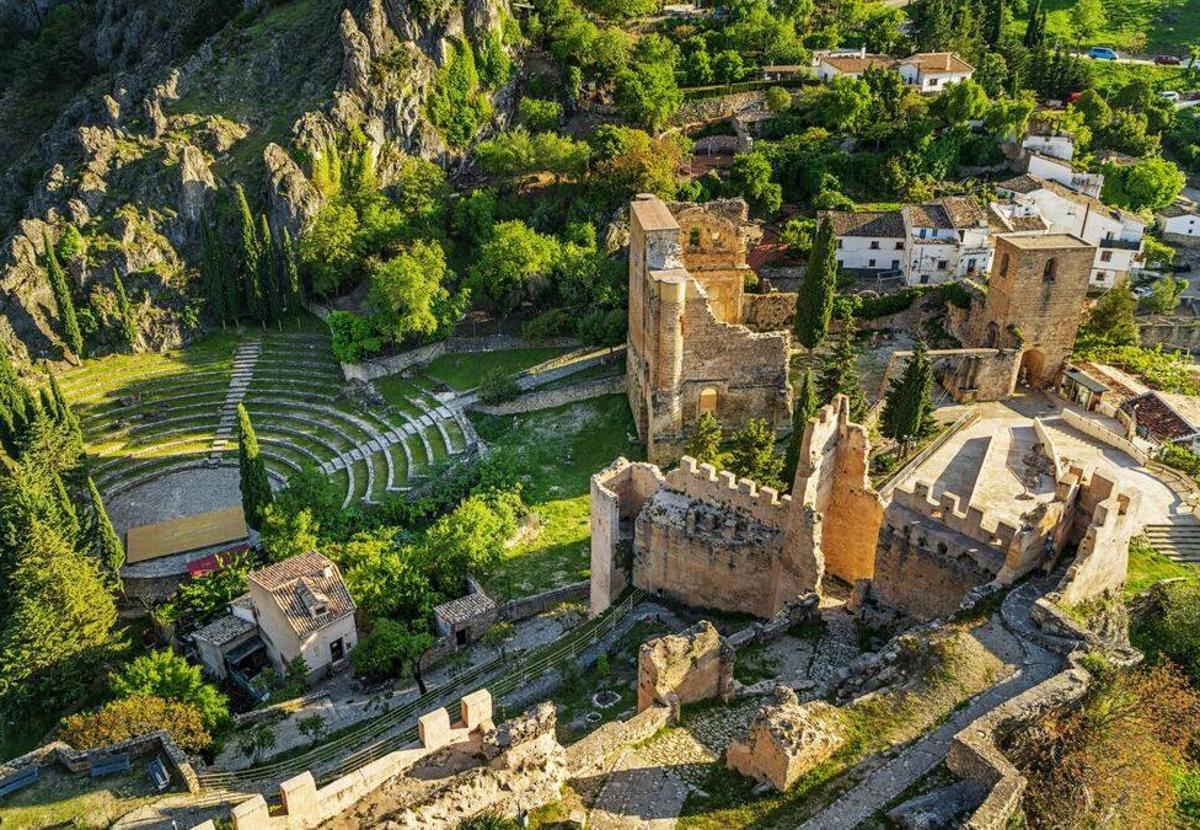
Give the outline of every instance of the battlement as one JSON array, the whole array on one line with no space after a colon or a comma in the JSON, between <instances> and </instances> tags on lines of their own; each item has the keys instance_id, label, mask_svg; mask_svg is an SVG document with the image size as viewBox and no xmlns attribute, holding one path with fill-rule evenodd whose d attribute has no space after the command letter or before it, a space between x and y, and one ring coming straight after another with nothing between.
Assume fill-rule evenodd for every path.
<instances>
[{"instance_id":1,"label":"battlement","mask_svg":"<svg viewBox=\"0 0 1200 830\"><path fill-rule=\"evenodd\" d=\"M961 509L962 498L956 494L944 491L937 501L930 497L931 485L925 481L916 481L912 491L897 489L892 494L893 501L923 515L936 519L948 527L970 538L1006 551L1021 532L1020 528L997 518L968 503L965 510Z\"/></svg>"},{"instance_id":2,"label":"battlement","mask_svg":"<svg viewBox=\"0 0 1200 830\"><path fill-rule=\"evenodd\" d=\"M730 471L719 471L711 464L699 464L691 456L683 456L678 467L666 476L666 486L689 497L747 514L764 524L782 528L791 503L791 497L771 487L760 487L752 480L738 477Z\"/></svg>"}]
</instances>

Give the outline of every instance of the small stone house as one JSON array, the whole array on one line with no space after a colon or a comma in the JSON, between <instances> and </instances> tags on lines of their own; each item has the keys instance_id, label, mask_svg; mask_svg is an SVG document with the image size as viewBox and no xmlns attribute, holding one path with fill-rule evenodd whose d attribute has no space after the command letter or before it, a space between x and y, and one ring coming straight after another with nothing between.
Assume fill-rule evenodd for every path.
<instances>
[{"instance_id":1,"label":"small stone house","mask_svg":"<svg viewBox=\"0 0 1200 830\"><path fill-rule=\"evenodd\" d=\"M275 563L250 573L248 581L250 602L254 618L271 661L280 671L297 657L303 657L308 668L310 681L342 666L358 639L354 617L355 605L335 563L316 552L309 552Z\"/></svg>"},{"instance_id":2,"label":"small stone house","mask_svg":"<svg viewBox=\"0 0 1200 830\"><path fill-rule=\"evenodd\" d=\"M455 650L466 646L480 639L494 624L497 618L498 610L496 603L483 591L472 585L476 589L461 597L439 605L433 609L435 624L439 635L444 638L453 638Z\"/></svg>"}]
</instances>

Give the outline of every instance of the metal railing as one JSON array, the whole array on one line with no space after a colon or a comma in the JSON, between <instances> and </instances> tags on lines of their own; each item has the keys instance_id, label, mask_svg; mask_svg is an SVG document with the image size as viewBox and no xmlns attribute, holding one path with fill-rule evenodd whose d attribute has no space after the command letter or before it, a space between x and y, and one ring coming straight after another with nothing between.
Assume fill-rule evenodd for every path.
<instances>
[{"instance_id":1,"label":"metal railing","mask_svg":"<svg viewBox=\"0 0 1200 830\"><path fill-rule=\"evenodd\" d=\"M388 735L399 724L413 717L438 708L480 688L487 687L495 699L516 689L593 646L605 635L615 630L617 625L645 595L641 590L633 589L618 603L574 629L555 642L530 653L502 656L460 674L449 682L375 718L334 737L321 746L282 760L236 770L208 770L196 774L204 789L233 788L242 785L282 780L310 769L338 762L332 771L317 776L321 785L360 768L417 740L417 730L415 724ZM502 668L505 672L490 684L482 681L498 674Z\"/></svg>"}]
</instances>

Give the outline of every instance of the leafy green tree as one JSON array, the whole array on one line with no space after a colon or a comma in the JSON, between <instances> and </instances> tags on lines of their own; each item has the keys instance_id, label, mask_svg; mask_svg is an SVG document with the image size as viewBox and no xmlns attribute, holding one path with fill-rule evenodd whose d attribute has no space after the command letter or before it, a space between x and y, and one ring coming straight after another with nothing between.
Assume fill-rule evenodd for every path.
<instances>
[{"instance_id":1,"label":"leafy green tree","mask_svg":"<svg viewBox=\"0 0 1200 830\"><path fill-rule=\"evenodd\" d=\"M442 517L427 530L423 540L427 561L431 563L434 587L451 596L460 594L467 575L488 576L500 560L505 544L516 532L519 518L525 511L518 492L498 491L473 495L463 500L451 513Z\"/></svg>"},{"instance_id":2,"label":"leafy green tree","mask_svg":"<svg viewBox=\"0 0 1200 830\"><path fill-rule=\"evenodd\" d=\"M405 622L383 618L374 621L370 630L350 654L350 661L355 673L377 678L398 677L408 674L417 675L417 664L421 655L433 644L434 638L420 620Z\"/></svg>"},{"instance_id":3,"label":"leafy green tree","mask_svg":"<svg viewBox=\"0 0 1200 830\"><path fill-rule=\"evenodd\" d=\"M130 303L123 283L118 272L113 271L113 285L117 303L118 324L121 342L132 351L135 347L138 339L138 332L136 316Z\"/></svg>"},{"instance_id":4,"label":"leafy green tree","mask_svg":"<svg viewBox=\"0 0 1200 830\"><path fill-rule=\"evenodd\" d=\"M1142 158L1134 165L1122 166L1108 164L1104 165L1105 181L1101 198L1107 203L1137 211L1146 210L1157 210L1172 203L1178 195L1186 182L1186 178L1175 164L1160 157Z\"/></svg>"},{"instance_id":5,"label":"leafy green tree","mask_svg":"<svg viewBox=\"0 0 1200 830\"><path fill-rule=\"evenodd\" d=\"M1107 14L1102 0L1076 0L1070 11L1070 17L1071 27L1077 42L1081 43L1099 33L1107 25Z\"/></svg>"},{"instance_id":6,"label":"leafy green tree","mask_svg":"<svg viewBox=\"0 0 1200 830\"><path fill-rule=\"evenodd\" d=\"M538 233L519 220L511 220L495 224L491 237L482 245L478 259L471 270L470 279L472 290L479 295L493 298L504 313L513 310L522 299L535 299L545 287L560 246L555 239Z\"/></svg>"},{"instance_id":7,"label":"leafy green tree","mask_svg":"<svg viewBox=\"0 0 1200 830\"><path fill-rule=\"evenodd\" d=\"M720 445L722 441L722 430L715 416L710 412L704 412L699 418L695 427L689 436L685 448L685 454L691 456L699 463L717 464L720 456Z\"/></svg>"},{"instance_id":8,"label":"leafy green tree","mask_svg":"<svg viewBox=\"0 0 1200 830\"><path fill-rule=\"evenodd\" d=\"M264 512L273 499L270 483L255 431L248 412L243 404L239 403L237 408L240 484L244 511L247 522L251 527L258 528L262 526Z\"/></svg>"},{"instance_id":9,"label":"leafy green tree","mask_svg":"<svg viewBox=\"0 0 1200 830\"><path fill-rule=\"evenodd\" d=\"M556 101L524 97L518 103L518 113L522 123L532 132L543 132L556 130L563 114L562 105Z\"/></svg>"},{"instance_id":10,"label":"leafy green tree","mask_svg":"<svg viewBox=\"0 0 1200 830\"><path fill-rule=\"evenodd\" d=\"M97 560L102 570L112 584L120 586L120 569L125 564L126 552L120 538L112 524L99 491L90 475L87 482L92 511L92 542Z\"/></svg>"},{"instance_id":11,"label":"leafy green tree","mask_svg":"<svg viewBox=\"0 0 1200 830\"><path fill-rule=\"evenodd\" d=\"M296 723L297 731L302 735L309 739L310 745L316 746L325 732L327 727L324 719L319 713L297 719Z\"/></svg>"},{"instance_id":12,"label":"leafy green tree","mask_svg":"<svg viewBox=\"0 0 1200 830\"><path fill-rule=\"evenodd\" d=\"M426 113L429 120L442 134L452 147L465 147L491 114L491 105L486 94L482 93L480 78L472 48L463 38L452 41L450 54L447 61L438 71L426 100Z\"/></svg>"},{"instance_id":13,"label":"leafy green tree","mask_svg":"<svg viewBox=\"0 0 1200 830\"><path fill-rule=\"evenodd\" d=\"M682 94L678 88L672 66L661 61L637 64L618 73L615 80L615 101L624 118L630 122L654 132L661 131L682 105Z\"/></svg>"},{"instance_id":14,"label":"leafy green tree","mask_svg":"<svg viewBox=\"0 0 1200 830\"><path fill-rule=\"evenodd\" d=\"M332 350L339 361L346 363L355 363L366 357L377 353L383 348L384 340L369 322L359 315L339 309L331 312L326 321L332 333Z\"/></svg>"},{"instance_id":15,"label":"leafy green tree","mask_svg":"<svg viewBox=\"0 0 1200 830\"><path fill-rule=\"evenodd\" d=\"M812 251L817 224L815 220L798 217L792 217L785 222L780 232L780 239L787 247L789 254L799 257L807 258Z\"/></svg>"},{"instance_id":16,"label":"leafy green tree","mask_svg":"<svg viewBox=\"0 0 1200 830\"><path fill-rule=\"evenodd\" d=\"M872 100L871 90L863 80L846 75L837 75L822 87L812 102L811 116L815 123L832 131L841 132L853 132L860 124L869 111Z\"/></svg>"},{"instance_id":17,"label":"leafy green tree","mask_svg":"<svg viewBox=\"0 0 1200 830\"><path fill-rule=\"evenodd\" d=\"M435 311L438 300L449 296L442 284L448 273L441 246L435 241L422 241L415 243L404 252L375 266L371 274L368 301L371 308L374 327L398 343L410 339L431 336L438 330L438 319Z\"/></svg>"},{"instance_id":18,"label":"leafy green tree","mask_svg":"<svg viewBox=\"0 0 1200 830\"><path fill-rule=\"evenodd\" d=\"M908 443L924 435L929 428L933 406L931 394L933 385L932 366L928 356L928 349L923 340L918 339L901 375L890 382L881 416L881 430L884 435L904 444Z\"/></svg>"},{"instance_id":19,"label":"leafy green tree","mask_svg":"<svg viewBox=\"0 0 1200 830\"><path fill-rule=\"evenodd\" d=\"M329 201L319 210L313 222L301 239L301 256L310 272L313 292L323 297L335 296L342 286L355 277L360 259L358 234L359 228L358 215L350 205L337 201Z\"/></svg>"},{"instance_id":20,"label":"leafy green tree","mask_svg":"<svg viewBox=\"0 0 1200 830\"><path fill-rule=\"evenodd\" d=\"M797 391L793 403L793 411L792 432L785 455L783 469L783 483L790 488L794 480L809 420L815 415L819 407L816 395L816 389L811 367L807 367L803 374L800 387Z\"/></svg>"},{"instance_id":21,"label":"leafy green tree","mask_svg":"<svg viewBox=\"0 0 1200 830\"><path fill-rule=\"evenodd\" d=\"M770 112L775 113L780 113L788 111L792 105L792 94L782 87L776 86L771 86L766 91L766 103Z\"/></svg>"},{"instance_id":22,"label":"leafy green tree","mask_svg":"<svg viewBox=\"0 0 1200 830\"><path fill-rule=\"evenodd\" d=\"M52 292L58 309L63 339L68 348L76 355L83 355L83 339L78 323L67 275L59 262L53 245L48 234L44 238L46 253L46 268Z\"/></svg>"},{"instance_id":23,"label":"leafy green tree","mask_svg":"<svg viewBox=\"0 0 1200 830\"><path fill-rule=\"evenodd\" d=\"M688 84L692 86L704 86L711 85L715 79L711 57L705 41L702 37L694 37L685 42L683 51L684 73Z\"/></svg>"},{"instance_id":24,"label":"leafy green tree","mask_svg":"<svg viewBox=\"0 0 1200 830\"><path fill-rule=\"evenodd\" d=\"M270 560L276 562L317 549L319 526L308 507L291 513L276 501L264 508L261 535L262 546Z\"/></svg>"},{"instance_id":25,"label":"leafy green tree","mask_svg":"<svg viewBox=\"0 0 1200 830\"><path fill-rule=\"evenodd\" d=\"M782 489L780 476L783 469L784 458L775 453L775 436L774 431L766 419L751 419L745 427L734 434L728 468L739 476L753 480L761 487L771 487Z\"/></svg>"},{"instance_id":26,"label":"leafy green tree","mask_svg":"<svg viewBox=\"0 0 1200 830\"><path fill-rule=\"evenodd\" d=\"M92 749L110 745L161 730L169 734L176 745L188 752L201 752L211 745L212 737L204 727L201 713L193 706L165 700L151 695L136 694L110 701L94 713L72 715L64 719L62 734L64 740L76 749Z\"/></svg>"},{"instance_id":27,"label":"leafy green tree","mask_svg":"<svg viewBox=\"0 0 1200 830\"><path fill-rule=\"evenodd\" d=\"M982 117L988 108L988 98L982 87L971 78L951 85L937 96L931 108L936 115L945 123L951 126Z\"/></svg>"},{"instance_id":28,"label":"leafy green tree","mask_svg":"<svg viewBox=\"0 0 1200 830\"><path fill-rule=\"evenodd\" d=\"M782 201L782 189L780 185L772 181L773 170L769 161L760 153L749 153L736 156L730 171L730 186L737 192L742 194L752 206L767 214L772 214L778 210Z\"/></svg>"},{"instance_id":29,"label":"leafy green tree","mask_svg":"<svg viewBox=\"0 0 1200 830\"><path fill-rule=\"evenodd\" d=\"M260 760L263 755L275 747L277 743L277 738L269 723L259 721L243 731L239 732L236 741L238 749L245 757L256 763Z\"/></svg>"},{"instance_id":30,"label":"leafy green tree","mask_svg":"<svg viewBox=\"0 0 1200 830\"><path fill-rule=\"evenodd\" d=\"M713 58L712 62L714 75L718 81L729 84L738 82L744 77L746 70L741 56L736 50L728 49L717 53Z\"/></svg>"},{"instance_id":31,"label":"leafy green tree","mask_svg":"<svg viewBox=\"0 0 1200 830\"><path fill-rule=\"evenodd\" d=\"M797 297L793 328L797 341L810 351L820 344L828 330L831 318L838 271L836 252L836 240L831 219L827 217L819 222L808 263Z\"/></svg>"},{"instance_id":32,"label":"leafy green tree","mask_svg":"<svg viewBox=\"0 0 1200 830\"><path fill-rule=\"evenodd\" d=\"M857 364L858 352L853 339L855 328L853 317L846 315L839 320L840 330L829 353L823 361L817 380L818 399L823 403L828 403L838 394L846 395L850 403L850 415L852 420L860 422L866 413L867 405Z\"/></svg>"},{"instance_id":33,"label":"leafy green tree","mask_svg":"<svg viewBox=\"0 0 1200 830\"><path fill-rule=\"evenodd\" d=\"M228 699L203 678L200 667L189 662L169 649L162 649L137 657L111 677L112 690L117 697L144 694L195 707L201 714L206 730L213 734L223 731L232 725Z\"/></svg>"},{"instance_id":34,"label":"leafy green tree","mask_svg":"<svg viewBox=\"0 0 1200 830\"><path fill-rule=\"evenodd\" d=\"M183 583L169 602L158 608L159 612L165 620L178 623L185 630L205 624L226 611L229 602L247 591L247 577L253 565L253 558L248 553L222 558L220 566L214 571Z\"/></svg>"},{"instance_id":35,"label":"leafy green tree","mask_svg":"<svg viewBox=\"0 0 1200 830\"><path fill-rule=\"evenodd\" d=\"M1177 308L1181 300L1181 292L1188 287L1188 281L1167 276L1159 278L1152 284L1150 294L1141 300L1141 307L1146 311L1153 314L1169 314Z\"/></svg>"}]
</instances>

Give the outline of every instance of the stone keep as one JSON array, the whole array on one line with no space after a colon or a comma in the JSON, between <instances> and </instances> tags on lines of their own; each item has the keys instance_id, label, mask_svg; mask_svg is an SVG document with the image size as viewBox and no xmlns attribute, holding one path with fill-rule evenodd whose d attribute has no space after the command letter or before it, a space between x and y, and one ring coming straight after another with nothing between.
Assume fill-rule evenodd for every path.
<instances>
[{"instance_id":1,"label":"stone keep","mask_svg":"<svg viewBox=\"0 0 1200 830\"><path fill-rule=\"evenodd\" d=\"M723 640L711 622L703 620L684 631L652 640L642 644L639 651L638 670L638 712L655 705L662 705L674 708L681 705L718 697L726 701L732 699L734 652Z\"/></svg>"},{"instance_id":2,"label":"stone keep","mask_svg":"<svg viewBox=\"0 0 1200 830\"><path fill-rule=\"evenodd\" d=\"M1034 235L1006 234L995 237L996 249L986 295L981 304L972 306L968 328L974 345L992 348L1017 348L1023 351L1019 372L1030 385L1040 387L1053 383L1073 349L1076 333L1085 311L1086 297L1096 247L1071 234L1050 234Z\"/></svg>"},{"instance_id":3,"label":"stone keep","mask_svg":"<svg viewBox=\"0 0 1200 830\"><path fill-rule=\"evenodd\" d=\"M628 377L628 393L639 436L647 442L649 461L658 464L673 462L682 454L687 435L702 413L711 411L726 430L738 429L754 418L764 418L777 427L784 427L790 418L791 391L787 376L790 335L784 331L757 333L744 325L749 307L742 287L750 271L745 261L746 205L742 200L671 207L649 193L636 196L630 207Z\"/></svg>"},{"instance_id":4,"label":"stone keep","mask_svg":"<svg viewBox=\"0 0 1200 830\"><path fill-rule=\"evenodd\" d=\"M778 791L784 792L813 767L831 757L846 740L841 713L834 707L821 701L800 704L795 692L786 686L777 686L772 698L761 706L751 723L744 738L731 744L726 752L726 766L761 782L768 783Z\"/></svg>"}]
</instances>

